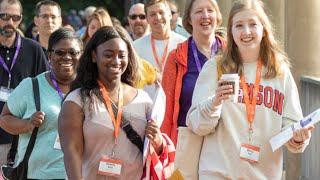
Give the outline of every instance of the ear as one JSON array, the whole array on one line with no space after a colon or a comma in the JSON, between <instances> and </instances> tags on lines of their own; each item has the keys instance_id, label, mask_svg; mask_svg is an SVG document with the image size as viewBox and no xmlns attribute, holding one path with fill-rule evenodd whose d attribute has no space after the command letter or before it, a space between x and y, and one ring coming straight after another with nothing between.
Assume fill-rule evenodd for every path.
<instances>
[{"instance_id":1,"label":"ear","mask_svg":"<svg viewBox=\"0 0 320 180\"><path fill-rule=\"evenodd\" d=\"M59 18L59 28L62 27L62 17L61 16L57 17Z\"/></svg>"},{"instance_id":2,"label":"ear","mask_svg":"<svg viewBox=\"0 0 320 180\"><path fill-rule=\"evenodd\" d=\"M92 58L92 62L95 63L96 63L96 52L94 50L91 54Z\"/></svg>"},{"instance_id":3,"label":"ear","mask_svg":"<svg viewBox=\"0 0 320 180\"><path fill-rule=\"evenodd\" d=\"M169 7L168 11L170 19L171 21L172 17L172 16L170 8Z\"/></svg>"},{"instance_id":4,"label":"ear","mask_svg":"<svg viewBox=\"0 0 320 180\"><path fill-rule=\"evenodd\" d=\"M34 17L34 22L37 27L39 23L38 24L39 17L35 16Z\"/></svg>"},{"instance_id":5,"label":"ear","mask_svg":"<svg viewBox=\"0 0 320 180\"><path fill-rule=\"evenodd\" d=\"M48 59L47 60L51 66L52 60L51 62L52 56L52 52L48 52Z\"/></svg>"}]
</instances>

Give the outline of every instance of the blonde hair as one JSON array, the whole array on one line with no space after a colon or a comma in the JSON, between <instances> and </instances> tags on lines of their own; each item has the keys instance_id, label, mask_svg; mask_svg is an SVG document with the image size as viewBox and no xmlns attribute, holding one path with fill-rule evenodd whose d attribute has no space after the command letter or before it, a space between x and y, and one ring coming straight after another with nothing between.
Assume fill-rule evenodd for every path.
<instances>
[{"instance_id":1,"label":"blonde hair","mask_svg":"<svg viewBox=\"0 0 320 180\"><path fill-rule=\"evenodd\" d=\"M263 8L263 4L261 0L242 0L236 2L233 6L229 14L227 29L227 47L224 53L224 55L221 61L221 68L223 73L237 73L242 76L243 70L243 66L241 57L239 53L238 48L234 41L232 33L232 21L234 16L238 13L245 10L253 10L258 17L263 27L264 35L261 41L260 50L260 58L267 70L265 74L264 73L264 78L269 79L274 78L282 74L281 66L284 65L290 67L289 61L286 55L281 48L274 36L273 28L271 23Z\"/></svg>"},{"instance_id":2,"label":"blonde hair","mask_svg":"<svg viewBox=\"0 0 320 180\"><path fill-rule=\"evenodd\" d=\"M193 28L191 24L190 25L191 19L191 12L193 5L196 0L189 0L185 7L184 15L182 20L183 26L189 34L192 34L193 30ZM209 0L212 4L216 13L216 17L217 27L219 27L221 25L222 21L222 16L218 5L216 1L217 0Z\"/></svg>"},{"instance_id":3,"label":"blonde hair","mask_svg":"<svg viewBox=\"0 0 320 180\"><path fill-rule=\"evenodd\" d=\"M110 16L107 10L103 8L99 7L101 8L97 8L94 12L89 18L88 23L87 21L87 26L86 31L82 39L84 41L82 42L87 42L90 38L88 32L89 28L89 24L95 19L100 23L101 27L108 26L113 26L113 24Z\"/></svg>"}]
</instances>

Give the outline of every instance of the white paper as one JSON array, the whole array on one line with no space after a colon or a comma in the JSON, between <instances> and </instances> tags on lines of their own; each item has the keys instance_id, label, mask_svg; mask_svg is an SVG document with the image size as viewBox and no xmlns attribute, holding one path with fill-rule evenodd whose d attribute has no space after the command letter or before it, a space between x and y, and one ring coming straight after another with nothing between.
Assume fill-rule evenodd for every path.
<instances>
[{"instance_id":1,"label":"white paper","mask_svg":"<svg viewBox=\"0 0 320 180\"><path fill-rule=\"evenodd\" d=\"M164 92L159 82L156 86L157 88L153 101L153 106L150 119L154 120L159 128L161 127L164 117L165 113L166 103L166 97ZM145 163L149 149L149 146L150 142L148 138L145 138L144 144L143 155L143 164L145 164Z\"/></svg>"},{"instance_id":2,"label":"white paper","mask_svg":"<svg viewBox=\"0 0 320 180\"><path fill-rule=\"evenodd\" d=\"M54 145L54 149L61 150L61 146L60 141L59 134L57 134Z\"/></svg>"},{"instance_id":3,"label":"white paper","mask_svg":"<svg viewBox=\"0 0 320 180\"><path fill-rule=\"evenodd\" d=\"M293 136L293 133L294 131L302 128L309 125L314 125L320 121L320 109L318 109L310 114L306 117L298 122L293 124L289 127L284 130L277 135L271 138L269 142L270 142L273 153L275 151L283 145L287 143Z\"/></svg>"}]
</instances>

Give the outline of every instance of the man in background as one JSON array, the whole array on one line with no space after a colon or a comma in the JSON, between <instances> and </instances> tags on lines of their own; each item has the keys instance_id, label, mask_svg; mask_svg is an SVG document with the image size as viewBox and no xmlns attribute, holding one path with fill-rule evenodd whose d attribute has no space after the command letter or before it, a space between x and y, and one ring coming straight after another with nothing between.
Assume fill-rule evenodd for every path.
<instances>
[{"instance_id":1,"label":"man in background","mask_svg":"<svg viewBox=\"0 0 320 180\"><path fill-rule=\"evenodd\" d=\"M131 30L131 34L130 34L133 40L135 40L140 38L148 34L149 34L149 27L148 23L146 19L146 14L144 8L144 4L140 3L136 4L135 4L130 8L128 17L127 17Z\"/></svg>"}]
</instances>

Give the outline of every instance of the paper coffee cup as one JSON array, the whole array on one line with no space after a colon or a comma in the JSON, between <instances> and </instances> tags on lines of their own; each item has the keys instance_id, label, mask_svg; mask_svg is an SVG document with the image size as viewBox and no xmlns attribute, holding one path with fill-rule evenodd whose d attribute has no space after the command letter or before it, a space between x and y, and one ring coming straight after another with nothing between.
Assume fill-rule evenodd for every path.
<instances>
[{"instance_id":1,"label":"paper coffee cup","mask_svg":"<svg viewBox=\"0 0 320 180\"><path fill-rule=\"evenodd\" d=\"M229 84L233 86L233 91L231 95L230 94L230 99L227 99L230 101L235 103L238 102L239 85L240 79L238 74L222 74L221 79L222 80L226 81L226 84Z\"/></svg>"}]
</instances>

